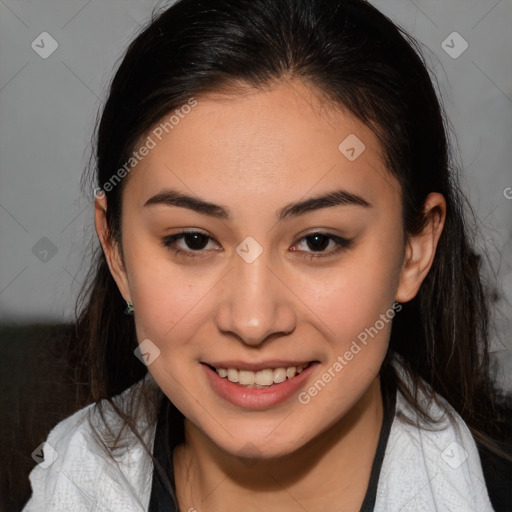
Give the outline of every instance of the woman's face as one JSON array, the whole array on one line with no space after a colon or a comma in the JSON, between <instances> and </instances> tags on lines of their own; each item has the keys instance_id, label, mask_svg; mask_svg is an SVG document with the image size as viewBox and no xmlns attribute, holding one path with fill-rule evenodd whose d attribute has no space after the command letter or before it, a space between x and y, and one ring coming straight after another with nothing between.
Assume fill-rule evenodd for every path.
<instances>
[{"instance_id":1,"label":"woman's face","mask_svg":"<svg viewBox=\"0 0 512 512\"><path fill-rule=\"evenodd\" d=\"M395 300L408 300L420 284L408 278L399 185L384 166L382 148L372 131L352 116L331 108L301 83L276 85L271 91L228 97L199 96L196 106L167 132L157 128L148 134L155 144L132 171L123 193L122 238L125 268L109 263L123 296L134 303L137 335L150 364L148 368L166 395L198 429L225 451L238 455L256 451L264 457L283 455L301 447L344 417L375 381L387 349ZM169 237L186 231L201 233L173 240ZM258 382L261 388L229 381ZM299 375L291 368L309 365Z\"/></svg>"}]
</instances>

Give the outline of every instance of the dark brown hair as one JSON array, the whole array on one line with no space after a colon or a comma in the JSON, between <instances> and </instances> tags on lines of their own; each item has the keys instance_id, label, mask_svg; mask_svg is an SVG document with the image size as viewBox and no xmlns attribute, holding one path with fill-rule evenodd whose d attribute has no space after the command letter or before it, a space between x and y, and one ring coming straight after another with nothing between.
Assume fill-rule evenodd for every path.
<instances>
[{"instance_id":1,"label":"dark brown hair","mask_svg":"<svg viewBox=\"0 0 512 512\"><path fill-rule=\"evenodd\" d=\"M439 192L446 198L447 216L433 265L415 298L406 304L393 321L389 351L382 366L383 386L392 377L414 411L424 416L417 399L419 390L432 397L431 390L443 396L463 418L477 441L504 456L501 443L507 440L502 407L489 373L490 306L480 269L480 258L472 248L471 212L457 184L457 173L451 153L444 113L417 42L364 0L182 0L156 15L129 46L113 79L96 134L94 187L101 187L124 165L140 141L163 117L187 102L190 98L221 91L234 94L242 85L261 89L281 80L300 80L365 123L374 131L383 147L389 172L401 183L404 231L406 238L422 230L424 201L429 192ZM103 400L112 404L112 397L142 379L148 371L133 354L137 344L133 318L123 315L125 304L107 266L103 252L98 247L88 286L82 293L76 331L76 381L89 383L91 394L81 397L82 403L93 402L101 410ZM123 181L107 192L107 220L113 242L122 244L121 222ZM390 356L399 353L415 388L411 391L391 367ZM183 440L183 416L175 408L172 436L171 448ZM137 427L129 412L118 410L124 422L137 434Z\"/></svg>"}]
</instances>

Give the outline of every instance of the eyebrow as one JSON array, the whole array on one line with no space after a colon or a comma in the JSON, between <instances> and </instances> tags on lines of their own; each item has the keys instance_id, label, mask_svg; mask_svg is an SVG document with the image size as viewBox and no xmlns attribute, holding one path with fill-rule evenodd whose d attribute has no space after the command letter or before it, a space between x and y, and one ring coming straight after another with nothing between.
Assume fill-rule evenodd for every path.
<instances>
[{"instance_id":1,"label":"eyebrow","mask_svg":"<svg viewBox=\"0 0 512 512\"><path fill-rule=\"evenodd\" d=\"M301 201L287 204L277 212L277 219L281 221L299 216L309 212L325 208L340 206L358 206L371 209L372 205L362 197L356 194L343 190L337 190ZM184 194L176 190L167 189L149 198L144 204L144 207L159 205L175 206L189 209L202 214L225 220L231 220L231 212L228 208L206 201L202 199Z\"/></svg>"}]
</instances>

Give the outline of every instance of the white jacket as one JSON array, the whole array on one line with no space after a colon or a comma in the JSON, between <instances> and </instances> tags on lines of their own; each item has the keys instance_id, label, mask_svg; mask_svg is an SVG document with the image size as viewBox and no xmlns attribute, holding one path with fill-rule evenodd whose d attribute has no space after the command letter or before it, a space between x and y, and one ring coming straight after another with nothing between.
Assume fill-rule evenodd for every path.
<instances>
[{"instance_id":1,"label":"white jacket","mask_svg":"<svg viewBox=\"0 0 512 512\"><path fill-rule=\"evenodd\" d=\"M429 512L433 511L460 512L484 512L493 511L487 492L477 447L468 428L449 404L443 401L445 408L451 410L456 418L456 424L445 420L445 429L436 432L420 429L401 420L397 416L400 412L414 418L401 393L397 391L396 407L378 483L375 508L375 512ZM47 468L48 461L36 465L29 475L33 493L22 512L138 512L147 511L151 492L153 465L151 459L128 428L127 440L134 445L119 457L119 465L112 461L93 438L87 417L96 425L100 425L97 412L89 405L59 423L48 435L45 456L51 463ZM141 414L137 423L148 446L152 448L156 427L156 416ZM130 393L136 393L141 381L113 399L118 403L124 403ZM144 380L157 392L158 387L149 372ZM433 404L429 410L433 415L443 416L443 410ZM112 410L108 425L120 426Z\"/></svg>"}]
</instances>

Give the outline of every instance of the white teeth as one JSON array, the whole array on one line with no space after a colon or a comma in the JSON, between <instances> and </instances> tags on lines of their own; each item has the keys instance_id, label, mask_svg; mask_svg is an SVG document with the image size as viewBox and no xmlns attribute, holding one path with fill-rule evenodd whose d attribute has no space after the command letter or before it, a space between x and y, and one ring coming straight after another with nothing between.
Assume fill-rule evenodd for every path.
<instances>
[{"instance_id":1,"label":"white teeth","mask_svg":"<svg viewBox=\"0 0 512 512\"><path fill-rule=\"evenodd\" d=\"M215 369L219 376L223 378L227 377L230 382L237 383L252 388L261 388L268 387L275 383L281 383L301 373L308 364L304 364L296 367L294 366L286 368L282 367L274 369L266 369L255 372L244 370L239 370L232 368L227 369L223 368L217 368Z\"/></svg>"},{"instance_id":2,"label":"white teeth","mask_svg":"<svg viewBox=\"0 0 512 512\"><path fill-rule=\"evenodd\" d=\"M272 384L274 380L274 375L273 370L269 369L267 369L256 372L255 379L255 383L259 385L263 385L267 386Z\"/></svg>"},{"instance_id":3,"label":"white teeth","mask_svg":"<svg viewBox=\"0 0 512 512\"><path fill-rule=\"evenodd\" d=\"M235 383L239 381L239 374L238 370L234 369L228 369L227 372L227 377L230 382L234 382Z\"/></svg>"},{"instance_id":4,"label":"white teeth","mask_svg":"<svg viewBox=\"0 0 512 512\"><path fill-rule=\"evenodd\" d=\"M286 379L286 369L284 368L278 368L274 370L274 382L276 383L280 383L285 381Z\"/></svg>"},{"instance_id":5,"label":"white teeth","mask_svg":"<svg viewBox=\"0 0 512 512\"><path fill-rule=\"evenodd\" d=\"M255 383L255 373L251 371L245 371L241 370L238 372L239 374L238 382L243 385L251 385Z\"/></svg>"},{"instance_id":6,"label":"white teeth","mask_svg":"<svg viewBox=\"0 0 512 512\"><path fill-rule=\"evenodd\" d=\"M296 367L289 367L288 369L287 367L286 374L287 378L291 378L295 376L296 372Z\"/></svg>"}]
</instances>

